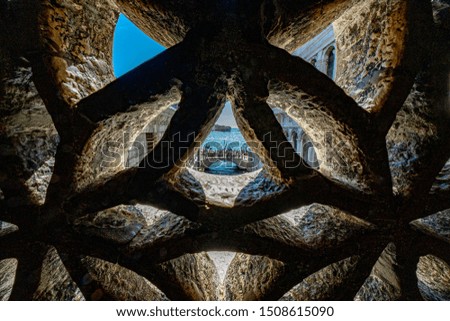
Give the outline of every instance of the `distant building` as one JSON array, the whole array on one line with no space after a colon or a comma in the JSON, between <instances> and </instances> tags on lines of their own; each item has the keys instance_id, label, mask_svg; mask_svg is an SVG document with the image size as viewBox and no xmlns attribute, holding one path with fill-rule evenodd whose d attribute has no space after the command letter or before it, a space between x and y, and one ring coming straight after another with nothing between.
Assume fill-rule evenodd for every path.
<instances>
[{"instance_id":1,"label":"distant building","mask_svg":"<svg viewBox=\"0 0 450 321\"><path fill-rule=\"evenodd\" d=\"M141 161L154 147L159 141L162 137L166 130L169 124L171 119L178 107L179 106L175 105L168 108L159 115L152 121L147 126L138 136L133 143L132 147L128 150L127 161L126 167L133 167L138 166Z\"/></svg>"},{"instance_id":2,"label":"distant building","mask_svg":"<svg viewBox=\"0 0 450 321\"><path fill-rule=\"evenodd\" d=\"M307 165L311 167L317 167L318 165L317 157L312 143L309 137L297 123L286 113L282 110L278 108L274 108L273 111L278 121L282 127L285 135L287 139L291 144L295 150L304 160Z\"/></svg>"},{"instance_id":3,"label":"distant building","mask_svg":"<svg viewBox=\"0 0 450 321\"><path fill-rule=\"evenodd\" d=\"M315 37L293 52L293 55L300 57L314 66L320 71L328 75L332 79L334 79L336 74L336 47L334 31L332 25L329 25L328 27Z\"/></svg>"},{"instance_id":4,"label":"distant building","mask_svg":"<svg viewBox=\"0 0 450 321\"><path fill-rule=\"evenodd\" d=\"M310 63L320 71L326 74L333 80L336 74L336 47L333 26L329 25L328 27L315 37L293 52L293 55L298 56ZM278 121L283 128L285 135L296 151L305 161L310 167L318 167L318 162L317 157L311 140L299 125L283 111L275 107L273 111Z\"/></svg>"}]
</instances>

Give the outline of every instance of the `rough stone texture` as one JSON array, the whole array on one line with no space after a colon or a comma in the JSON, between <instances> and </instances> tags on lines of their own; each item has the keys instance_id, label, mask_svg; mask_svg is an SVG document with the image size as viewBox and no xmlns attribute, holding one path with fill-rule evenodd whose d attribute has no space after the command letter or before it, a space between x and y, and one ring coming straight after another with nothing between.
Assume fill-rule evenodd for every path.
<instances>
[{"instance_id":1,"label":"rough stone texture","mask_svg":"<svg viewBox=\"0 0 450 321\"><path fill-rule=\"evenodd\" d=\"M59 89L59 93L68 105L74 105L81 99L96 91L114 79L112 67L112 37L119 13L114 1L76 0L69 0L65 1L43 1L39 18L41 40L46 54L44 58Z\"/></svg>"},{"instance_id":2,"label":"rough stone texture","mask_svg":"<svg viewBox=\"0 0 450 321\"><path fill-rule=\"evenodd\" d=\"M418 230L424 233L432 236L442 240L450 244L450 209L445 210L426 217L411 222L411 225Z\"/></svg>"},{"instance_id":3,"label":"rough stone texture","mask_svg":"<svg viewBox=\"0 0 450 321\"><path fill-rule=\"evenodd\" d=\"M182 40L190 28L189 22L193 17L198 16L201 11L199 8L206 6L208 1L185 1L181 3L178 1L154 1L150 3L141 0L130 2L131 1L118 0L117 2L123 12L132 19L135 24L148 35L164 46L169 47L174 45Z\"/></svg>"},{"instance_id":4,"label":"rough stone texture","mask_svg":"<svg viewBox=\"0 0 450 321\"><path fill-rule=\"evenodd\" d=\"M34 2L17 0L13 1L4 1L0 9L0 27L2 31L0 38L0 115L1 119L0 130L0 185L5 195L6 204L11 207L26 205L42 205L51 176L53 165L53 159L59 139L48 113L32 79L31 62L33 54L39 50L36 27L37 23L38 4Z\"/></svg>"},{"instance_id":5,"label":"rough stone texture","mask_svg":"<svg viewBox=\"0 0 450 321\"><path fill-rule=\"evenodd\" d=\"M270 93L268 104L273 108L281 108L301 127L310 138L313 143L318 160L319 172L325 176L344 185L357 189L369 194L379 190L386 183L379 173L383 163L379 162L375 168L370 162L369 153L365 153L365 147L357 130L348 125L349 120L338 121L330 110L325 108L326 103L316 95L310 94L295 86L277 82L272 80L269 85ZM365 123L367 115L360 113L360 124ZM384 140L374 140L370 142L375 146L384 142ZM356 103L353 107L357 108Z\"/></svg>"},{"instance_id":6,"label":"rough stone texture","mask_svg":"<svg viewBox=\"0 0 450 321\"><path fill-rule=\"evenodd\" d=\"M157 120L159 116L165 113L169 106L179 102L180 98L180 93L176 90L172 90L165 95L155 98L155 96L153 101L133 106L126 112L118 114L111 118L100 122L97 128L92 134L85 146L79 161L75 169L75 189L80 190L99 181L106 180L112 177L119 172L126 169L128 152L136 139L153 120Z\"/></svg>"},{"instance_id":7,"label":"rough stone texture","mask_svg":"<svg viewBox=\"0 0 450 321\"><path fill-rule=\"evenodd\" d=\"M404 68L404 56L407 43L407 36L410 31L408 6L414 6L413 1L391 0L362 1L353 7L333 23L337 48L337 73L336 82L362 107L369 110L378 111L383 108L397 81L404 77L402 73L398 73L399 68Z\"/></svg>"},{"instance_id":8,"label":"rough stone texture","mask_svg":"<svg viewBox=\"0 0 450 321\"><path fill-rule=\"evenodd\" d=\"M286 1L261 1L262 6L260 12L262 19L261 25L263 33L272 44L291 52L317 34L350 7L362 0L328 0L317 3L294 1L287 2ZM130 1L117 0L121 10L136 23L138 27L151 37L168 48L181 41L189 30L195 26L195 22L206 21L216 18L209 12L201 9L224 5L220 3L212 3L206 0L175 1L154 1L150 3L143 1ZM248 6L255 6L255 4L249 2ZM226 6L221 8L223 10L227 10Z\"/></svg>"},{"instance_id":9,"label":"rough stone texture","mask_svg":"<svg viewBox=\"0 0 450 321\"><path fill-rule=\"evenodd\" d=\"M274 240L285 244L301 248L306 248L308 247L303 236L298 229L291 224L285 217L281 216L273 217L247 225L238 231L242 231L243 233L256 235L262 238Z\"/></svg>"},{"instance_id":10,"label":"rough stone texture","mask_svg":"<svg viewBox=\"0 0 450 321\"><path fill-rule=\"evenodd\" d=\"M50 247L47 252L43 261L41 270L40 279L38 287L33 295L33 300L50 301L84 301L85 299L77 285L71 278L63 263L54 247Z\"/></svg>"},{"instance_id":11,"label":"rough stone texture","mask_svg":"<svg viewBox=\"0 0 450 321\"><path fill-rule=\"evenodd\" d=\"M50 117L33 83L31 68L27 67L17 67L1 85L5 95L0 101L0 113L2 120L0 127L0 142L3 146L0 155L3 160L0 166L0 184L8 197L9 206L17 206L24 203L29 203L41 206L45 202L46 191L51 178L56 150L59 140L58 135Z\"/></svg>"},{"instance_id":12,"label":"rough stone texture","mask_svg":"<svg viewBox=\"0 0 450 321\"><path fill-rule=\"evenodd\" d=\"M189 232L198 228L198 224L192 222L182 217L173 214L169 212L167 212L160 216L150 225L142 228L128 245L128 249L131 251L145 251L146 249L155 247L167 241L171 240L173 241L184 236ZM161 256L164 256L164 253L160 252Z\"/></svg>"},{"instance_id":13,"label":"rough stone texture","mask_svg":"<svg viewBox=\"0 0 450 321\"><path fill-rule=\"evenodd\" d=\"M233 301L254 300L263 300L266 295L276 286L277 282L284 272L285 265L280 261L275 260L262 256L253 256L241 253L237 253L228 268L224 282L225 288L225 300Z\"/></svg>"},{"instance_id":14,"label":"rough stone texture","mask_svg":"<svg viewBox=\"0 0 450 321\"><path fill-rule=\"evenodd\" d=\"M328 266L321 270L307 277L300 283L294 287L280 298L281 301L314 301L312 300L325 301L337 296L341 287L345 285L348 280L352 278L355 269L359 260L358 257L351 257Z\"/></svg>"},{"instance_id":15,"label":"rough stone texture","mask_svg":"<svg viewBox=\"0 0 450 321\"><path fill-rule=\"evenodd\" d=\"M396 300L400 299L401 293L400 281L396 271L398 267L396 249L394 244L390 243L382 253L380 257L372 269L371 273L355 296L355 300L360 301L379 301Z\"/></svg>"},{"instance_id":16,"label":"rough stone texture","mask_svg":"<svg viewBox=\"0 0 450 321\"><path fill-rule=\"evenodd\" d=\"M422 296L425 300L438 301L450 301L450 266L442 260L432 255L428 255L420 258L417 268L418 287Z\"/></svg>"},{"instance_id":17,"label":"rough stone texture","mask_svg":"<svg viewBox=\"0 0 450 321\"><path fill-rule=\"evenodd\" d=\"M146 223L142 213L138 209L133 206L119 206L89 216L78 219L74 222L75 228L80 232L89 235L102 238L117 244L125 244L131 241L143 227Z\"/></svg>"},{"instance_id":18,"label":"rough stone texture","mask_svg":"<svg viewBox=\"0 0 450 321\"><path fill-rule=\"evenodd\" d=\"M15 259L6 259L1 261L0 262L0 301L8 301L11 295L13 289L15 278L18 261Z\"/></svg>"},{"instance_id":19,"label":"rough stone texture","mask_svg":"<svg viewBox=\"0 0 450 321\"><path fill-rule=\"evenodd\" d=\"M177 175L172 175L167 178L167 183L171 186L176 190L183 194L187 197L195 202L202 203L206 201L220 204L224 203L225 205L227 202L227 195L223 195L225 196L220 198L210 192L206 196L206 191L215 187L209 184L209 179L211 175L204 174L191 169L186 168L179 170ZM216 180L215 175L212 179Z\"/></svg>"},{"instance_id":20,"label":"rough stone texture","mask_svg":"<svg viewBox=\"0 0 450 321\"><path fill-rule=\"evenodd\" d=\"M236 252L229 252L223 251L219 252L213 251L207 251L208 255L213 261L217 271L219 278L219 283L217 292L218 294L218 300L223 301L225 297L225 283L224 283L227 271L232 261L236 254Z\"/></svg>"},{"instance_id":21,"label":"rough stone texture","mask_svg":"<svg viewBox=\"0 0 450 321\"><path fill-rule=\"evenodd\" d=\"M256 240L240 247L263 256L237 255L225 276L225 299L269 299L295 284L303 271L292 265L268 258L276 256L302 260L305 252L285 245L310 246L314 255L305 265L319 269L328 258L342 255L331 247L370 227L366 222L344 216L336 210L320 208L300 216L299 225L288 215L258 221L310 203L340 204L355 215L374 217L381 230L368 240L382 245L393 239L399 247L399 262L411 262L417 246L409 237L408 222L423 214L432 180L448 159L448 122L448 1L434 1L436 30L430 27L422 14L431 20L430 2L417 0L231 1L185 0L117 1L123 10L149 33L168 46L181 42L112 84L111 42L118 11L114 1L80 0L29 1L13 0L1 3L0 9L0 62L1 138L0 187L6 196L0 207L1 220L14 216L7 206L32 198L42 205L55 155L55 174L47 194L48 206L24 206L16 213L20 232L1 240L11 257L20 257L17 286L11 296L29 298L36 285L24 275L42 264L37 253L25 259L26 251L17 251L16 234L25 249L35 242L55 245L63 253L90 251L105 260L115 256L123 265L137 270L174 299L215 299L219 297L218 277L213 262L204 254L185 254L215 247L230 249L243 239ZM186 150L196 144L182 139L193 133L199 138L207 134L226 100L230 100L246 138L255 139L267 171L239 192L232 209L216 205L216 201L231 205L228 193L210 201L194 179L197 195L182 195L158 185L162 174L176 175L176 169L156 170L154 166L123 171L129 146L166 106L179 100L179 108L168 129L169 141ZM69 230L70 219L138 200L172 213L150 210L144 214L147 224L125 248L87 236L83 238ZM264 135L273 131L276 143L286 140L268 104L287 110L311 137L321 162L319 173L305 166L293 169L286 166L289 156L299 157L287 146L285 156L272 152ZM311 37L351 7L335 24L338 36L338 80L347 93L307 63L286 53ZM53 249L44 260L37 297L63 299L81 296ZM419 263L419 288L429 298L448 298L448 266L436 262L428 264ZM311 280L311 297L333 296L341 285L353 288L354 284L326 282L335 274L343 277L352 273L331 268L325 275ZM376 287L373 295L383 298L397 292L388 286L396 278L386 272L390 259L379 260L383 274L369 277L366 287ZM401 275L405 299L416 296L415 282L411 274ZM366 255L378 254L377 246L366 248L365 238L354 238L355 243L343 249L357 248ZM44 102L60 135L61 147L54 156L57 138L42 107ZM166 157L170 165L183 163L193 150ZM114 240L126 243L138 229L134 227ZM25 137L7 132L27 130L37 124L42 127ZM16 175L15 165L25 162L26 175ZM421 28L434 35L437 45L430 43ZM182 256L154 268L153 264L177 255ZM86 187L86 194L71 195L73 182L78 191ZM423 48L430 53L429 65L422 62ZM68 221L57 212L62 207L71 214ZM402 105L388 138L388 155L385 136ZM239 234L239 227L249 224L246 235ZM24 184L29 178L37 197ZM105 290L97 289L91 298L99 298ZM179 216L200 220L203 227ZM433 243L427 237L419 250ZM110 282L108 273L101 269L101 276ZM391 169L396 196L392 196ZM322 290L314 292L315 279ZM393 232L388 237L382 233L386 228ZM362 263L365 272L372 264ZM77 275L77 267L71 266L70 271ZM110 292L116 291L113 279ZM417 15L416 6L424 9ZM404 266L407 272L416 267Z\"/></svg>"},{"instance_id":22,"label":"rough stone texture","mask_svg":"<svg viewBox=\"0 0 450 321\"><path fill-rule=\"evenodd\" d=\"M244 187L241 190L239 194L236 198L234 204L236 206L251 205L257 200L262 201L260 200L268 199L280 194L286 190L286 185L282 185L277 182L263 169L258 174L255 179L250 182Z\"/></svg>"},{"instance_id":23,"label":"rough stone texture","mask_svg":"<svg viewBox=\"0 0 450 321\"><path fill-rule=\"evenodd\" d=\"M220 251L208 251L207 253L208 255L214 263L215 266L219 277L220 282L223 284L228 268L236 254L235 252Z\"/></svg>"},{"instance_id":24,"label":"rough stone texture","mask_svg":"<svg viewBox=\"0 0 450 321\"><path fill-rule=\"evenodd\" d=\"M127 150L126 163L127 168L139 165L141 161L145 158L146 154L152 150L160 141L168 127L172 118L176 111L176 105L173 105L167 108L149 123L135 140L133 143L131 148ZM148 142L147 133L151 133L153 136L153 140L150 142Z\"/></svg>"},{"instance_id":25,"label":"rough stone texture","mask_svg":"<svg viewBox=\"0 0 450 321\"><path fill-rule=\"evenodd\" d=\"M168 280L168 282L174 285L183 296L192 300L218 300L219 277L217 271L213 262L206 253L200 252L202 253L191 254L187 254L175 259L166 262L160 265L163 277Z\"/></svg>"},{"instance_id":26,"label":"rough stone texture","mask_svg":"<svg viewBox=\"0 0 450 321\"><path fill-rule=\"evenodd\" d=\"M415 83L406 101L398 114L387 136L387 144L389 155L389 159L393 180L394 193L408 196L421 188L428 188L431 183L428 176L437 175L435 171L440 169L443 165L442 158L448 158L447 148L448 144L448 109L450 105L448 98L448 78L449 64L448 49L450 45L448 38L449 27L448 23L449 19L448 12L449 4L442 1L432 1L435 16L434 42L428 49L427 63L415 79Z\"/></svg>"},{"instance_id":27,"label":"rough stone texture","mask_svg":"<svg viewBox=\"0 0 450 321\"><path fill-rule=\"evenodd\" d=\"M4 236L17 231L19 230L18 226L15 225L7 222L0 221L0 237Z\"/></svg>"},{"instance_id":28,"label":"rough stone texture","mask_svg":"<svg viewBox=\"0 0 450 321\"><path fill-rule=\"evenodd\" d=\"M277 0L273 1L265 1L263 7L262 14L265 18L264 31L270 43L286 50L292 52L299 47L318 34L347 10L353 6L364 1L358 0L336 0L314 1L286 1Z\"/></svg>"},{"instance_id":29,"label":"rough stone texture","mask_svg":"<svg viewBox=\"0 0 450 321\"><path fill-rule=\"evenodd\" d=\"M144 217L147 226L151 226L152 225L162 217L166 215L168 211L162 210L160 209L152 206L140 204L136 204L135 206L137 210L141 212Z\"/></svg>"},{"instance_id":30,"label":"rough stone texture","mask_svg":"<svg viewBox=\"0 0 450 321\"><path fill-rule=\"evenodd\" d=\"M159 290L156 286L143 277L133 272L118 265L92 257L86 257L81 260L94 280L99 283L103 290L114 299L121 301L168 301L168 299L164 293Z\"/></svg>"},{"instance_id":31,"label":"rough stone texture","mask_svg":"<svg viewBox=\"0 0 450 321\"><path fill-rule=\"evenodd\" d=\"M439 114L433 104L433 90L429 83L430 79L426 74L422 74L416 79L416 83L413 88L405 103L397 115L395 121L386 138L389 157L389 161L393 183L393 190L395 194L407 195L411 193L411 189L421 171L426 170L427 166L434 156L429 147L434 145L439 141L441 133L436 120Z\"/></svg>"},{"instance_id":32,"label":"rough stone texture","mask_svg":"<svg viewBox=\"0 0 450 321\"><path fill-rule=\"evenodd\" d=\"M436 181L434 182L432 187L430 193L435 194L441 192L446 192L450 191L450 160L448 160L436 178Z\"/></svg>"},{"instance_id":33,"label":"rough stone texture","mask_svg":"<svg viewBox=\"0 0 450 321\"><path fill-rule=\"evenodd\" d=\"M351 237L363 232L375 228L372 224L351 215L336 208L319 204L313 204L281 215L289 219L294 226L294 228L302 243L312 249L316 249L327 248L337 246Z\"/></svg>"},{"instance_id":34,"label":"rough stone texture","mask_svg":"<svg viewBox=\"0 0 450 321\"><path fill-rule=\"evenodd\" d=\"M264 170L258 170L253 172L230 176L222 175L213 175L201 172L191 169L186 169L175 176L170 178L169 183L189 198L200 203L206 203L224 207L231 207L239 205L249 205L257 200L261 200L272 197L277 194L281 193L285 190L286 186L277 184Z\"/></svg>"}]
</instances>

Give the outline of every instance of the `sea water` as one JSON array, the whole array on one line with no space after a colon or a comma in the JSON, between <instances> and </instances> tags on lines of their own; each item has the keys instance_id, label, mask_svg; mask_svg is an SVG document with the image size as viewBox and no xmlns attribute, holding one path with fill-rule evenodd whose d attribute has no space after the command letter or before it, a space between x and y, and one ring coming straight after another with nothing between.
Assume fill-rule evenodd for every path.
<instances>
[{"instance_id":1,"label":"sea water","mask_svg":"<svg viewBox=\"0 0 450 321\"><path fill-rule=\"evenodd\" d=\"M212 131L205 140L202 145L202 149L222 150L226 149L237 150L248 150L249 147L241 133L238 128L231 128L231 131ZM237 165L232 162L222 161L218 161L208 168L205 169L206 174L207 173L219 175L234 175L244 173L247 171L238 168Z\"/></svg>"},{"instance_id":2,"label":"sea water","mask_svg":"<svg viewBox=\"0 0 450 321\"><path fill-rule=\"evenodd\" d=\"M202 148L225 149L239 150L247 148L246 142L239 129L237 128L231 128L231 130L226 132L224 131L212 131L205 140L202 145Z\"/></svg>"}]
</instances>

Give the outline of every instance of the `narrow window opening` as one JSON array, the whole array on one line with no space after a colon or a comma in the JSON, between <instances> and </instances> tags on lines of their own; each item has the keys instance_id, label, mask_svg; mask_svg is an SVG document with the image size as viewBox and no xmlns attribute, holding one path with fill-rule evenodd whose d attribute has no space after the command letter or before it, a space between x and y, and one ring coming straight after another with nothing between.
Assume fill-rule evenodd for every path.
<instances>
[{"instance_id":1,"label":"narrow window opening","mask_svg":"<svg viewBox=\"0 0 450 321\"><path fill-rule=\"evenodd\" d=\"M227 102L222 112L212 130L195 154L191 163L191 167L198 171L218 175L236 175L254 171L262 167L261 161L257 155L251 151L239 129L233 114L230 102Z\"/></svg>"}]
</instances>

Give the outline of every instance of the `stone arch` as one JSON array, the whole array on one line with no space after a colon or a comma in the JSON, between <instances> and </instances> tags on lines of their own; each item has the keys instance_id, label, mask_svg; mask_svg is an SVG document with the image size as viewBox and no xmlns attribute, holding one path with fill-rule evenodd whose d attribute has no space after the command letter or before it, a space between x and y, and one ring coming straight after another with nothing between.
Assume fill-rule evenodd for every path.
<instances>
[{"instance_id":1,"label":"stone arch","mask_svg":"<svg viewBox=\"0 0 450 321\"><path fill-rule=\"evenodd\" d=\"M0 272L4 280L1 297L15 299L98 299L84 283L89 278L113 299L217 299L220 289L214 264L204 251L215 249L239 252L229 270L226 297L236 299L306 298L311 299L448 299L449 256L447 235L440 233L449 211L431 212L434 198L428 194L433 181L449 158L448 129L448 45L444 40L448 34L448 16L441 12L446 3L433 0L435 23L428 1L363 1L279 2L237 1L231 12L223 10L224 1L117 1L120 7L170 48L167 52L122 78L108 82L109 68L96 59L104 56L100 49L108 41L96 31L104 18L109 29L114 23L109 20L119 11L114 2L73 1L43 1L29 10L10 11L17 4L35 6L28 1L8 1L2 9L1 27L7 22L9 30L27 30L25 45L41 44L42 48L5 48L15 42L1 41L0 69L10 82L1 81L1 93L13 110L2 105L2 113L10 112L7 125L14 128L10 115L47 107L46 123L53 123L62 141L54 151L55 169L44 205L23 205L12 207L3 175L0 186L5 195L0 205ZM196 142L207 134L228 97L232 100L238 123L266 166L240 193L239 201L225 206L198 197L198 190L180 188L179 166L195 151ZM142 128L173 100L180 105L163 138L177 149L166 158L168 168L148 167L99 173L93 166L103 159L95 151L106 135L116 136L126 126ZM291 51L334 20L338 33L336 49L339 68L337 80L343 90L309 64L272 45ZM282 108L308 133L317 148L321 160L329 161L316 170L302 165L292 146L283 145L282 154L270 148L273 141L282 146L286 139L268 104ZM19 12L29 24L23 29L6 17ZM423 35L434 29L438 42L444 44L441 52ZM2 138L10 150L20 150L20 140ZM16 79L25 79L20 91L6 90ZM16 153L19 159L40 159L42 155ZM382 56L361 54L366 45L371 51L383 50ZM334 165L341 160L350 162L349 170L341 170ZM437 61L427 59L426 48L436 50ZM13 78L25 63L27 77ZM12 159L1 156L3 163L15 170ZM24 176L6 180L20 185ZM30 165L30 172L42 178L40 171ZM168 150L160 143L154 148L163 153ZM24 102L23 90L34 98ZM16 117L23 126L25 117ZM3 236L16 232L13 238Z\"/></svg>"},{"instance_id":2,"label":"stone arch","mask_svg":"<svg viewBox=\"0 0 450 321\"><path fill-rule=\"evenodd\" d=\"M336 60L336 51L334 46L330 46L330 47L326 49L324 57L325 57L325 59L326 73L329 78L333 79L335 78Z\"/></svg>"}]
</instances>

